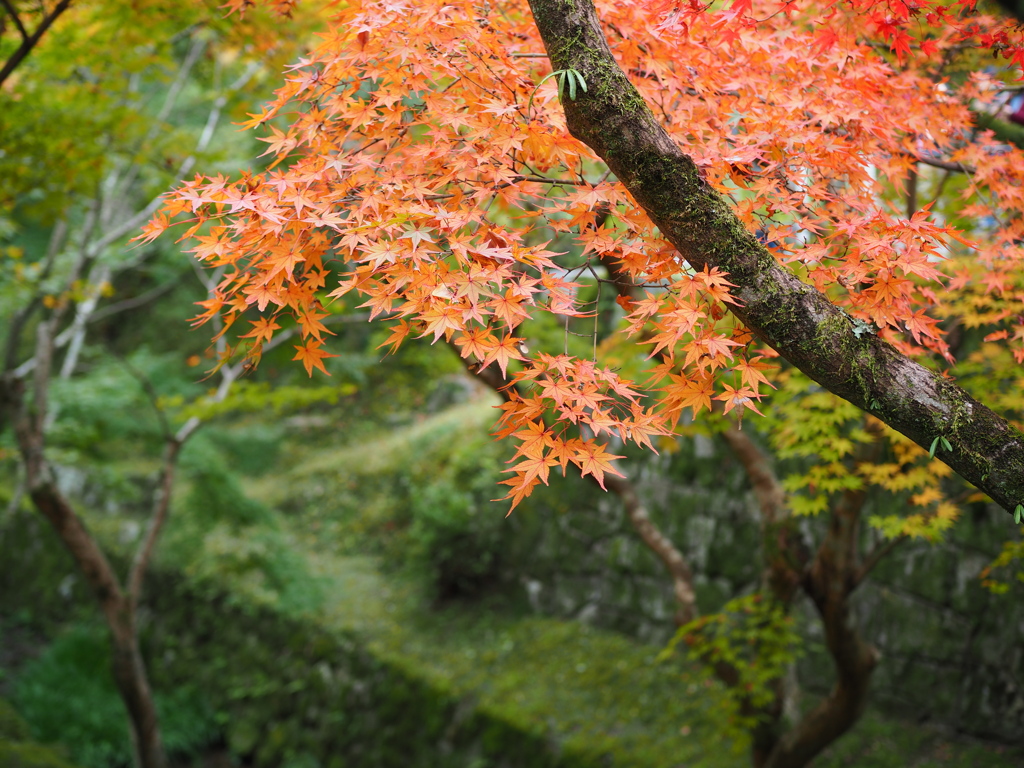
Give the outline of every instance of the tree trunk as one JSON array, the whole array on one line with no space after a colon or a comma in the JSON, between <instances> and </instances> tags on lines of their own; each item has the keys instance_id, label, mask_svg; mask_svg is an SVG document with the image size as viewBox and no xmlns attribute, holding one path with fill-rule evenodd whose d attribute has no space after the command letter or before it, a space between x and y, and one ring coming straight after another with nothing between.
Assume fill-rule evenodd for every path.
<instances>
[{"instance_id":1,"label":"tree trunk","mask_svg":"<svg viewBox=\"0 0 1024 768\"><path fill-rule=\"evenodd\" d=\"M24 463L28 493L35 507L49 522L71 555L98 602L110 632L113 676L128 713L136 768L167 768L155 706L138 644L135 610L138 598L138 591L124 591L109 561L70 504L57 487L53 471L45 458L42 412L31 414L24 405L24 384L19 380L8 377L1 381L0 401L6 402L14 416L16 436ZM137 579L141 585L141 573L145 566L144 561L138 569Z\"/></svg>"},{"instance_id":2,"label":"tree trunk","mask_svg":"<svg viewBox=\"0 0 1024 768\"><path fill-rule=\"evenodd\" d=\"M836 668L836 682L830 694L790 730L780 737L762 764L763 768L802 768L830 744L840 737L858 721L866 707L870 678L879 658L877 651L861 637L851 612L850 598L857 585L857 575L860 569L858 552L860 515L865 495L863 491L848 491L832 512L829 528L802 585L821 615L828 649Z\"/></svg>"},{"instance_id":3,"label":"tree trunk","mask_svg":"<svg viewBox=\"0 0 1024 768\"><path fill-rule=\"evenodd\" d=\"M134 762L138 768L167 768L155 705L138 643L138 633L133 612L126 611L123 623L117 627L111 627L112 667L114 678L129 716Z\"/></svg>"}]
</instances>

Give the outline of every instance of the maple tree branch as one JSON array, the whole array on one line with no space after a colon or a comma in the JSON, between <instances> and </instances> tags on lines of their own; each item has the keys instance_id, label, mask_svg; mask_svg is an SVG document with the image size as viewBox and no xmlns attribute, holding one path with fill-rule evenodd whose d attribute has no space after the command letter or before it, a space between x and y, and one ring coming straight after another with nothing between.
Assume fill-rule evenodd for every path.
<instances>
[{"instance_id":1,"label":"maple tree branch","mask_svg":"<svg viewBox=\"0 0 1024 768\"><path fill-rule=\"evenodd\" d=\"M584 186L591 187L595 185L585 180L561 179L555 179L532 175L523 175L516 177L515 182L525 181L550 184L556 186L560 185L577 186Z\"/></svg>"},{"instance_id":2,"label":"maple tree branch","mask_svg":"<svg viewBox=\"0 0 1024 768\"><path fill-rule=\"evenodd\" d=\"M507 188L524 181L548 184L554 186L575 186L596 187L605 180L604 178L595 184L585 180L559 179L544 177L537 175L525 175L519 174L511 181L498 184L493 189L495 195L501 190ZM449 193L427 195L423 198L427 200L440 200L453 198L453 194Z\"/></svg>"},{"instance_id":3,"label":"maple tree branch","mask_svg":"<svg viewBox=\"0 0 1024 768\"><path fill-rule=\"evenodd\" d=\"M942 160L928 157L924 155L911 155L910 157L919 163L944 170L969 174L974 174L976 169L961 163Z\"/></svg>"},{"instance_id":4,"label":"maple tree branch","mask_svg":"<svg viewBox=\"0 0 1024 768\"><path fill-rule=\"evenodd\" d=\"M68 9L73 0L61 0L50 13L45 15L34 32L26 37L23 33L22 43L9 57L0 71L0 87L10 75L29 54L56 19ZM23 27L14 15L20 30Z\"/></svg>"},{"instance_id":5,"label":"maple tree branch","mask_svg":"<svg viewBox=\"0 0 1024 768\"><path fill-rule=\"evenodd\" d=\"M0 0L10 16L13 20L23 40L27 40L29 38L29 34L15 8L10 4L9 0Z\"/></svg>"},{"instance_id":6,"label":"maple tree branch","mask_svg":"<svg viewBox=\"0 0 1024 768\"><path fill-rule=\"evenodd\" d=\"M709 185L695 164L670 137L614 59L591 0L529 0L553 68L578 70L590 87L562 104L570 133L591 148L602 159L692 268L702 270L716 267L728 273L734 299L727 307L763 341L820 385L879 418L926 449L938 435L946 436L951 448L942 447L936 456L1008 510L1024 501L1024 435L954 382L915 362L875 335L856 333L853 318L781 264L736 217L726 199Z\"/></svg>"}]
</instances>

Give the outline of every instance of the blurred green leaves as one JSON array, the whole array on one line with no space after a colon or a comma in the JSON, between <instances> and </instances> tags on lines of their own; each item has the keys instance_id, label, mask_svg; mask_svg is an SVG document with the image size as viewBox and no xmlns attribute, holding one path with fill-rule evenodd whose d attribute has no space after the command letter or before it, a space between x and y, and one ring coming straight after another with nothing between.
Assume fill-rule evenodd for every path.
<instances>
[{"instance_id":1,"label":"blurred green leaves","mask_svg":"<svg viewBox=\"0 0 1024 768\"><path fill-rule=\"evenodd\" d=\"M14 702L29 725L32 737L45 743L60 743L82 768L106 768L130 763L131 750L124 708L110 674L110 651L104 631L90 625L79 625L62 634L41 656L28 664L18 678L14 688ZM187 688L180 688L166 693L157 693L156 702L161 721L164 743L171 754L194 755L214 738L216 731L213 715L200 692Z\"/></svg>"}]
</instances>

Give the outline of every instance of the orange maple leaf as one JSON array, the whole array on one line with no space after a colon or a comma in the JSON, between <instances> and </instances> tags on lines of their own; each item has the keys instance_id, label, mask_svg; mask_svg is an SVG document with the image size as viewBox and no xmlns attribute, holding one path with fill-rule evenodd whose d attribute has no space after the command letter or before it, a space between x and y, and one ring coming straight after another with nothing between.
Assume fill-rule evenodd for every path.
<instances>
[{"instance_id":1,"label":"orange maple leaf","mask_svg":"<svg viewBox=\"0 0 1024 768\"><path fill-rule=\"evenodd\" d=\"M291 360L297 360L302 362L309 376L312 376L312 372L314 368L318 369L326 375L330 375L324 366L322 361L324 358L337 357L337 355L329 354L322 348L322 344L311 337L304 345L295 345L296 354Z\"/></svg>"},{"instance_id":2,"label":"orange maple leaf","mask_svg":"<svg viewBox=\"0 0 1024 768\"><path fill-rule=\"evenodd\" d=\"M507 376L507 367L510 360L521 360L525 359L520 350L520 346L522 339L517 337L507 336L499 340L488 351L483 361L485 367L491 363L497 361L503 377Z\"/></svg>"},{"instance_id":3,"label":"orange maple leaf","mask_svg":"<svg viewBox=\"0 0 1024 768\"><path fill-rule=\"evenodd\" d=\"M256 344L261 344L270 341L273 335L273 332L281 327L273 317L263 318L252 321L253 330L249 333L243 335L239 338L254 338Z\"/></svg>"},{"instance_id":4,"label":"orange maple leaf","mask_svg":"<svg viewBox=\"0 0 1024 768\"><path fill-rule=\"evenodd\" d=\"M571 457L571 461L579 467L583 476L592 475L601 487L605 491L604 476L606 472L620 477L624 475L615 469L611 462L624 457L610 454L605 451L607 444L599 445L592 442L581 442L576 448L575 454Z\"/></svg>"}]
</instances>

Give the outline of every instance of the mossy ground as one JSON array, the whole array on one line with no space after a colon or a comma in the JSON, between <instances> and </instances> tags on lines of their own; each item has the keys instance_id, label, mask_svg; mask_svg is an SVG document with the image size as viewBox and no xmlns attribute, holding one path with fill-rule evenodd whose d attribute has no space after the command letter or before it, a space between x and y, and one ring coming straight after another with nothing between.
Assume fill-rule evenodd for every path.
<instances>
[{"instance_id":1,"label":"mossy ground","mask_svg":"<svg viewBox=\"0 0 1024 768\"><path fill-rule=\"evenodd\" d=\"M692 768L739 768L749 762L722 730L720 698L695 667L680 659L659 664L659 648L580 623L527 614L499 600L431 602L422 585L405 572L383 568L378 556L351 554L353 538L340 554L304 514L281 522L323 592L317 608L298 615L263 603L247 605L243 582L230 599L207 584L195 590L171 563L163 563L150 581L151 618L146 641L157 687L191 682L209 691L227 743L256 766L453 766L688 766ZM377 477L377 487L386 488L404 449L426 438L453 440L463 428L477 429L491 418L489 406L472 405L446 413L378 442L316 450L318 462L305 461L312 453L295 449L292 460L247 489L264 501L281 501L290 489L320 485L329 490L343 472ZM1009 768L1024 765L1021 754L952 740L937 732L872 713L814 764L819 768L912 766ZM48 568L57 584L70 569L66 565ZM37 564L41 554L22 548Z\"/></svg>"},{"instance_id":2,"label":"mossy ground","mask_svg":"<svg viewBox=\"0 0 1024 768\"><path fill-rule=\"evenodd\" d=\"M9 702L0 698L0 765L4 768L76 768L54 748L31 741L29 725L19 716Z\"/></svg>"}]
</instances>

